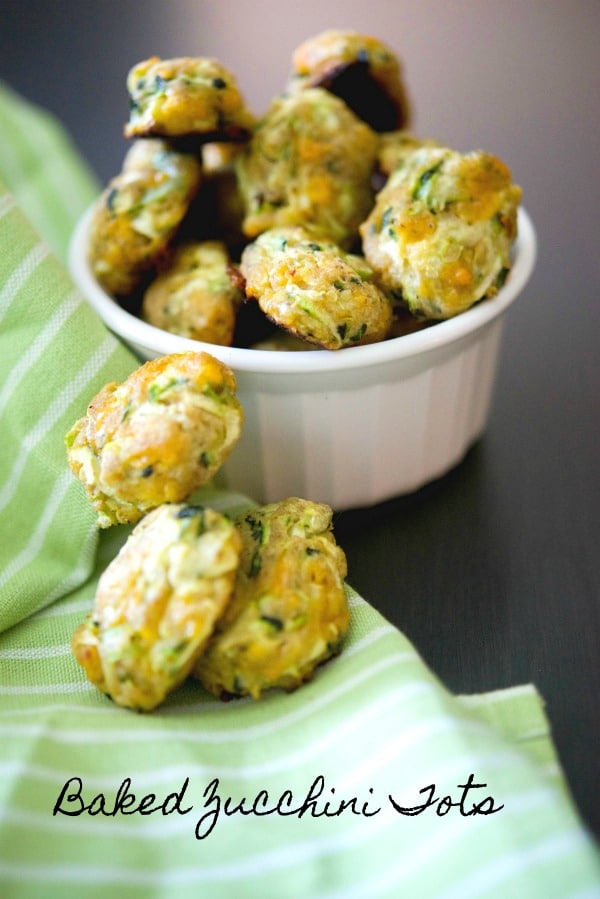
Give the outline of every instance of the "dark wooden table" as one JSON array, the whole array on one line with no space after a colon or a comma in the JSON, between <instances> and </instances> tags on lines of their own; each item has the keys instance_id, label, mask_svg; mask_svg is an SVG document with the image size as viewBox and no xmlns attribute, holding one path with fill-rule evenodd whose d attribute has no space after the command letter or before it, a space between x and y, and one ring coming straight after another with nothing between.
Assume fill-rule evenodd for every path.
<instances>
[{"instance_id":1,"label":"dark wooden table","mask_svg":"<svg viewBox=\"0 0 600 899\"><path fill-rule=\"evenodd\" d=\"M578 806L590 827L600 836L600 649L599 572L600 516L598 467L600 378L598 364L600 280L598 161L600 152L600 78L596 42L600 29L600 5L579 0L563 5L529 2L446 4L440 0L411 5L306 2L287 6L268 0L250 4L92 0L19 3L6 0L0 12L0 76L20 92L59 116L103 183L119 170L125 146L120 134L127 111L123 80L130 65L150 55L215 55L232 68L258 112L286 79L291 51L303 38L337 24L384 37L403 58L420 134L436 136L459 150L482 146L509 162L539 234L539 261L531 283L508 317L491 421L484 437L453 472L418 492L371 509L336 514L336 533L348 556L351 583L412 640L430 666L452 691L473 693L533 681L544 696L558 751Z\"/></svg>"}]
</instances>

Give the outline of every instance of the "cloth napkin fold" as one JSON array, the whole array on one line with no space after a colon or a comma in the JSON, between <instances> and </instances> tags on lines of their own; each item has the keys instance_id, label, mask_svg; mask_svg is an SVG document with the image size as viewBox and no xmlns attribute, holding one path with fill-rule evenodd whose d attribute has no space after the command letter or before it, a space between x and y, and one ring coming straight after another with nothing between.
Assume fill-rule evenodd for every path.
<instances>
[{"instance_id":1,"label":"cloth napkin fold","mask_svg":"<svg viewBox=\"0 0 600 899\"><path fill-rule=\"evenodd\" d=\"M3 133L0 173L13 192L0 185L0 669L0 896L5 897L104 897L111 888L119 897L264 897L300 899L395 897L590 897L600 895L600 863L597 848L575 811L554 749L541 697L532 685L471 697L451 696L405 637L348 585L352 625L342 654L319 669L313 681L292 694L273 692L259 701L216 702L191 681L174 693L156 713L140 715L116 707L89 684L70 653L70 637L91 606L97 579L130 531L120 526L98 534L91 511L65 461L63 435L101 385L124 377L139 363L107 330L75 290L61 262L68 230L96 187L59 125L0 87L0 121L11 124ZM203 502L233 515L252 500L209 485L197 497ZM67 214L48 199L49 182L60 197L72 190L84 199ZM16 125L26 121L36 139L30 144ZM44 156L45 141L56 142L59 158Z\"/></svg>"}]
</instances>

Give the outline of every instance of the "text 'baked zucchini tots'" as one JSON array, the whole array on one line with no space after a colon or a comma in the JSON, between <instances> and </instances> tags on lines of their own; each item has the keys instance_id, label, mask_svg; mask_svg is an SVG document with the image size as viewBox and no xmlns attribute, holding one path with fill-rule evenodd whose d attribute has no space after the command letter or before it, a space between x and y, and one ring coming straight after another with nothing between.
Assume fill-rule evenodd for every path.
<instances>
[{"instance_id":1,"label":"text 'baked zucchini tots'","mask_svg":"<svg viewBox=\"0 0 600 899\"><path fill-rule=\"evenodd\" d=\"M130 138L142 136L185 137L193 135L205 140L224 139L237 140L247 138L254 120L240 92L233 74L215 59L204 57L181 57L170 59L152 57L132 67L127 76L127 87L130 103L129 120L125 127L125 136Z\"/></svg>"},{"instance_id":2,"label":"text 'baked zucchini tots'","mask_svg":"<svg viewBox=\"0 0 600 899\"><path fill-rule=\"evenodd\" d=\"M241 549L240 535L228 518L212 510L180 504L162 506L147 515L135 528L120 552L100 577L91 614L72 636L73 654L92 683L121 706L141 710L152 710L187 677L232 595Z\"/></svg>"},{"instance_id":3,"label":"text 'baked zucchini tots'","mask_svg":"<svg viewBox=\"0 0 600 899\"><path fill-rule=\"evenodd\" d=\"M158 275L145 291L142 304L142 318L152 325L184 337L223 346L231 345L235 328L237 311L244 297L239 285L239 278L233 276L228 250L222 241L189 241L176 248L168 265Z\"/></svg>"},{"instance_id":4,"label":"text 'baked zucchini tots'","mask_svg":"<svg viewBox=\"0 0 600 899\"><path fill-rule=\"evenodd\" d=\"M358 236L358 226L373 205L371 181L378 145L376 133L352 113L343 101L324 90L316 88L302 91L295 95L276 98L264 117L258 124L251 139L234 160L246 212L243 224L244 233L251 238L270 228L294 225L308 226L348 249Z\"/></svg>"},{"instance_id":5,"label":"text 'baked zucchini tots'","mask_svg":"<svg viewBox=\"0 0 600 899\"><path fill-rule=\"evenodd\" d=\"M200 160L195 156L178 152L161 139L135 142L126 155L121 172L110 181L95 205L90 226L88 255L92 271L100 284L110 293L119 296L128 296L136 289L165 253L171 240L182 222L192 200L200 186L202 175Z\"/></svg>"},{"instance_id":6,"label":"text 'baked zucchini tots'","mask_svg":"<svg viewBox=\"0 0 600 899\"><path fill-rule=\"evenodd\" d=\"M405 303L414 314L431 319L446 319L465 311L481 299L495 295L512 266L510 252L517 233L517 214L522 190L512 183L510 171L504 163L496 157L481 151L464 154L445 148L425 147L415 151L394 171L378 195L373 209L361 228L364 252L383 286Z\"/></svg>"},{"instance_id":7,"label":"text 'baked zucchini tots'","mask_svg":"<svg viewBox=\"0 0 600 899\"><path fill-rule=\"evenodd\" d=\"M217 696L248 695L258 699L265 690L275 687L292 690L309 680L318 664L336 654L349 625L349 611L343 583L347 572L346 556L332 534L332 510L326 505L293 497L249 511L236 520L243 542L240 565L233 597L217 625L215 632L194 668L194 674L206 689Z\"/></svg>"},{"instance_id":8,"label":"text 'baked zucchini tots'","mask_svg":"<svg viewBox=\"0 0 600 899\"><path fill-rule=\"evenodd\" d=\"M279 228L266 231L243 251L240 269L246 281L246 293L257 300L263 312L281 328L310 343L332 350L379 341L387 337L392 321L392 306L386 297L372 281L373 271L363 257L345 252L334 243L323 240L300 228Z\"/></svg>"},{"instance_id":9,"label":"text 'baked zucchini tots'","mask_svg":"<svg viewBox=\"0 0 600 899\"><path fill-rule=\"evenodd\" d=\"M243 410L237 397L235 377L228 367L207 353L188 352L161 357L146 363L136 370L122 383L109 383L92 400L85 416L75 423L66 438L67 456L70 467L82 483L97 516L98 526L105 527L119 523L135 523L146 513L160 504L183 502L197 488L210 480L228 456L240 436L243 422Z\"/></svg>"}]
</instances>

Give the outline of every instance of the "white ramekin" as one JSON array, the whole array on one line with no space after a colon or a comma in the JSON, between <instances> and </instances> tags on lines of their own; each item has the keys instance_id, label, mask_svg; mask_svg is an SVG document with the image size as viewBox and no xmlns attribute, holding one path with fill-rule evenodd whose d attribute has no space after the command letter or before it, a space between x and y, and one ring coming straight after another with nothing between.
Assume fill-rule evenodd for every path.
<instances>
[{"instance_id":1,"label":"white ramekin","mask_svg":"<svg viewBox=\"0 0 600 899\"><path fill-rule=\"evenodd\" d=\"M69 267L77 287L109 328L143 360L186 350L205 350L229 365L236 375L239 397L246 413L243 435L219 476L226 485L264 504L294 495L329 504L336 510L367 506L412 491L452 469L484 431L490 410L505 312L522 291L535 267L536 235L528 214L521 208L518 219L519 233L514 250L514 265L503 287L494 298L481 302L463 314L421 331L375 344L336 351L276 352L217 346L179 337L149 325L121 308L96 282L86 260L91 209L80 220L70 244Z\"/></svg>"}]
</instances>

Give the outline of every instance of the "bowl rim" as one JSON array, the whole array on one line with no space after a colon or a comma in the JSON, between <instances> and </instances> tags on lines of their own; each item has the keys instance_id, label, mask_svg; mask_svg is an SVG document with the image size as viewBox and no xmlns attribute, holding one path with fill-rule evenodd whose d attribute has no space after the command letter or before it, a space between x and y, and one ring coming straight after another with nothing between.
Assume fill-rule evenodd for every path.
<instances>
[{"instance_id":1,"label":"bowl rim","mask_svg":"<svg viewBox=\"0 0 600 899\"><path fill-rule=\"evenodd\" d=\"M514 262L506 282L494 297L480 302L461 314L438 323L433 327L380 342L336 351L320 350L281 352L215 345L175 335L151 325L125 310L101 288L92 273L87 260L88 233L97 199L82 215L76 225L69 244L68 267L78 289L110 330L127 343L151 348L158 356L187 351L208 352L230 366L233 370L273 375L280 373L322 373L382 364L428 352L452 343L481 328L500 315L513 303L531 276L537 255L537 238L531 218L523 206L518 209L518 232L514 248Z\"/></svg>"}]
</instances>

